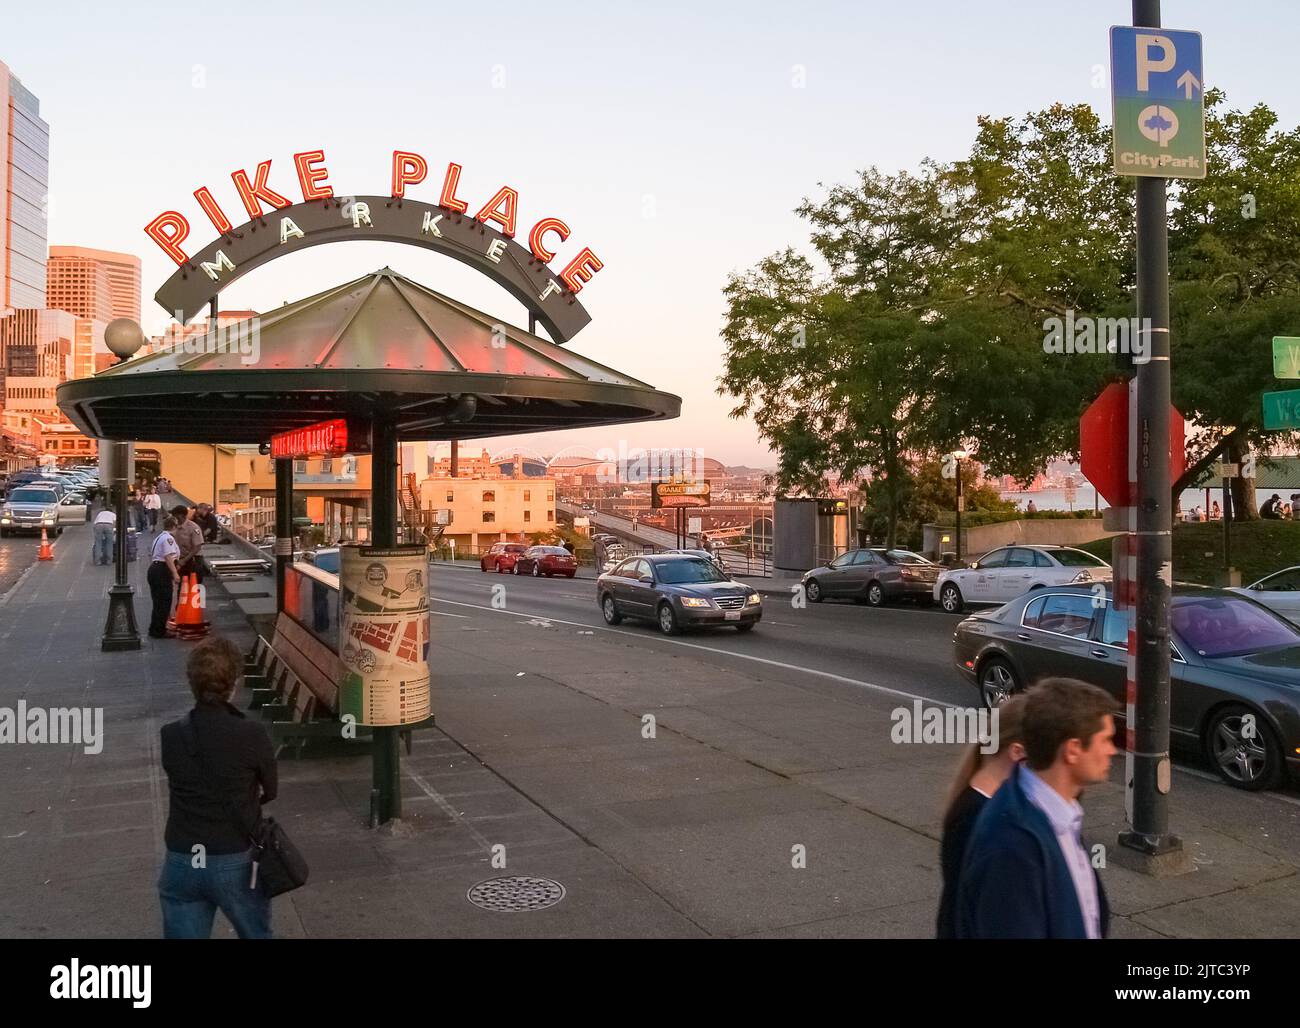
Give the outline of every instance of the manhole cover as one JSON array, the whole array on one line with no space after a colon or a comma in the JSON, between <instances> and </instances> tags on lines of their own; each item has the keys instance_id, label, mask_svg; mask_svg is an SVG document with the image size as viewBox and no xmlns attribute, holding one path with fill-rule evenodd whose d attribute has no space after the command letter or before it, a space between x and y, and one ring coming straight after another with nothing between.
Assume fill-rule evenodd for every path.
<instances>
[{"instance_id":1,"label":"manhole cover","mask_svg":"<svg viewBox=\"0 0 1300 1028\"><path fill-rule=\"evenodd\" d=\"M467 899L476 906L486 910L501 912L533 911L547 908L561 901L567 892L559 882L544 878L531 876L504 876L483 881L470 888L467 893Z\"/></svg>"}]
</instances>

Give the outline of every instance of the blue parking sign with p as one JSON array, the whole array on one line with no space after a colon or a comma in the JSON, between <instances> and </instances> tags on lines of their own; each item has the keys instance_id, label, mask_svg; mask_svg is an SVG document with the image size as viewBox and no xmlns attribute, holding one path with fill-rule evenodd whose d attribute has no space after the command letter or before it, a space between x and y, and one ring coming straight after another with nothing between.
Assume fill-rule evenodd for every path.
<instances>
[{"instance_id":1,"label":"blue parking sign with p","mask_svg":"<svg viewBox=\"0 0 1300 1028\"><path fill-rule=\"evenodd\" d=\"M1114 170L1119 174L1161 177L1202 178L1206 175L1203 90L1202 42L1200 32L1133 26L1112 26L1111 35Z\"/></svg>"}]
</instances>

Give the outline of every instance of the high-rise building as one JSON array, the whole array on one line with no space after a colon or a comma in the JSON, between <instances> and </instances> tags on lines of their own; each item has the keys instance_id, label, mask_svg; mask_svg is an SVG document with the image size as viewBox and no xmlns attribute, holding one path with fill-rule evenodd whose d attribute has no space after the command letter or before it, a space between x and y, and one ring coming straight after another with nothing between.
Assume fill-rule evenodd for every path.
<instances>
[{"instance_id":1,"label":"high-rise building","mask_svg":"<svg viewBox=\"0 0 1300 1028\"><path fill-rule=\"evenodd\" d=\"M48 257L46 306L66 311L80 317L108 322L118 318L129 318L138 322L141 315L141 263L138 257L126 254L75 246L50 246Z\"/></svg>"},{"instance_id":2,"label":"high-rise building","mask_svg":"<svg viewBox=\"0 0 1300 1028\"><path fill-rule=\"evenodd\" d=\"M48 191L49 127L39 116L39 100L0 62L0 240L0 312L7 308L46 308L47 225L46 200Z\"/></svg>"},{"instance_id":3,"label":"high-rise building","mask_svg":"<svg viewBox=\"0 0 1300 1028\"><path fill-rule=\"evenodd\" d=\"M44 414L52 420L59 420L62 416L57 404L56 388L71 377L77 319L66 312L42 309L19 309L0 317L0 373L3 377L3 408L11 410L24 410Z\"/></svg>"}]
</instances>

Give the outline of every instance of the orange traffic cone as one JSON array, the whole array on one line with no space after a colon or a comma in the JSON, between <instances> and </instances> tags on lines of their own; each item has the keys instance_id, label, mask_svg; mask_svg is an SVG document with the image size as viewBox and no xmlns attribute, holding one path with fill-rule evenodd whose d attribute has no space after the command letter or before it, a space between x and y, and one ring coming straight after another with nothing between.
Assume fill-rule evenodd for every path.
<instances>
[{"instance_id":1,"label":"orange traffic cone","mask_svg":"<svg viewBox=\"0 0 1300 1028\"><path fill-rule=\"evenodd\" d=\"M38 553L38 560L43 561L48 561L53 559L53 555L52 548L47 535L46 529L42 526L40 547Z\"/></svg>"},{"instance_id":2,"label":"orange traffic cone","mask_svg":"<svg viewBox=\"0 0 1300 1028\"><path fill-rule=\"evenodd\" d=\"M193 639L200 638L208 634L210 625L203 617L203 590L198 584L196 575L192 574L183 579L181 597L178 603L175 624L177 635L184 639Z\"/></svg>"}]
</instances>

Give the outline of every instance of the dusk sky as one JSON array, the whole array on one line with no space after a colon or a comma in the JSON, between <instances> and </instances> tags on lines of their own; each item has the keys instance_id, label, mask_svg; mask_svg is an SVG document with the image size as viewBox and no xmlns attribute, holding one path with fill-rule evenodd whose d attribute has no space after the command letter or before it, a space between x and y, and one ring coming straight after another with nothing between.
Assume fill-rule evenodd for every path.
<instances>
[{"instance_id":1,"label":"dusk sky","mask_svg":"<svg viewBox=\"0 0 1300 1028\"><path fill-rule=\"evenodd\" d=\"M606 265L580 295L594 320L571 345L575 350L684 398L681 418L671 422L531 437L524 441L545 451L573 444L696 447L728 464L770 465L773 459L750 422L728 419L729 400L714 394L721 363L722 288L728 275L791 243L807 247L807 233L791 211L802 200L868 166L913 170L926 155L948 161L967 153L978 114L1015 115L1058 101L1092 103L1109 122L1107 27L1130 19L1128 2L875 3L661 3L650 5L319 3L313 6L233 3L26 4L0 46L0 57L39 98L51 135L49 243L127 251L143 257L144 328L156 334L169 320L151 296L175 267L141 230L158 212L177 208L191 220L193 250L215 235L191 194L207 184L237 224L245 219L229 174L272 159L271 187L298 201L292 154L323 147L335 194L383 194L394 148L418 151L430 161L430 178L409 195L434 203L447 161L463 164L460 195L474 206L507 183L520 191L520 237L543 215L561 216L574 230L552 267L589 245ZM1165 25L1203 31L1207 86L1223 87L1234 107L1269 102L1289 128L1300 121L1291 50L1300 38L1300 8L1293 1L1230 5L1205 0L1165 2ZM448 258L399 244L350 243L311 249L255 271L221 296L222 308L266 310L385 266L520 325L523 309L497 286Z\"/></svg>"}]
</instances>

